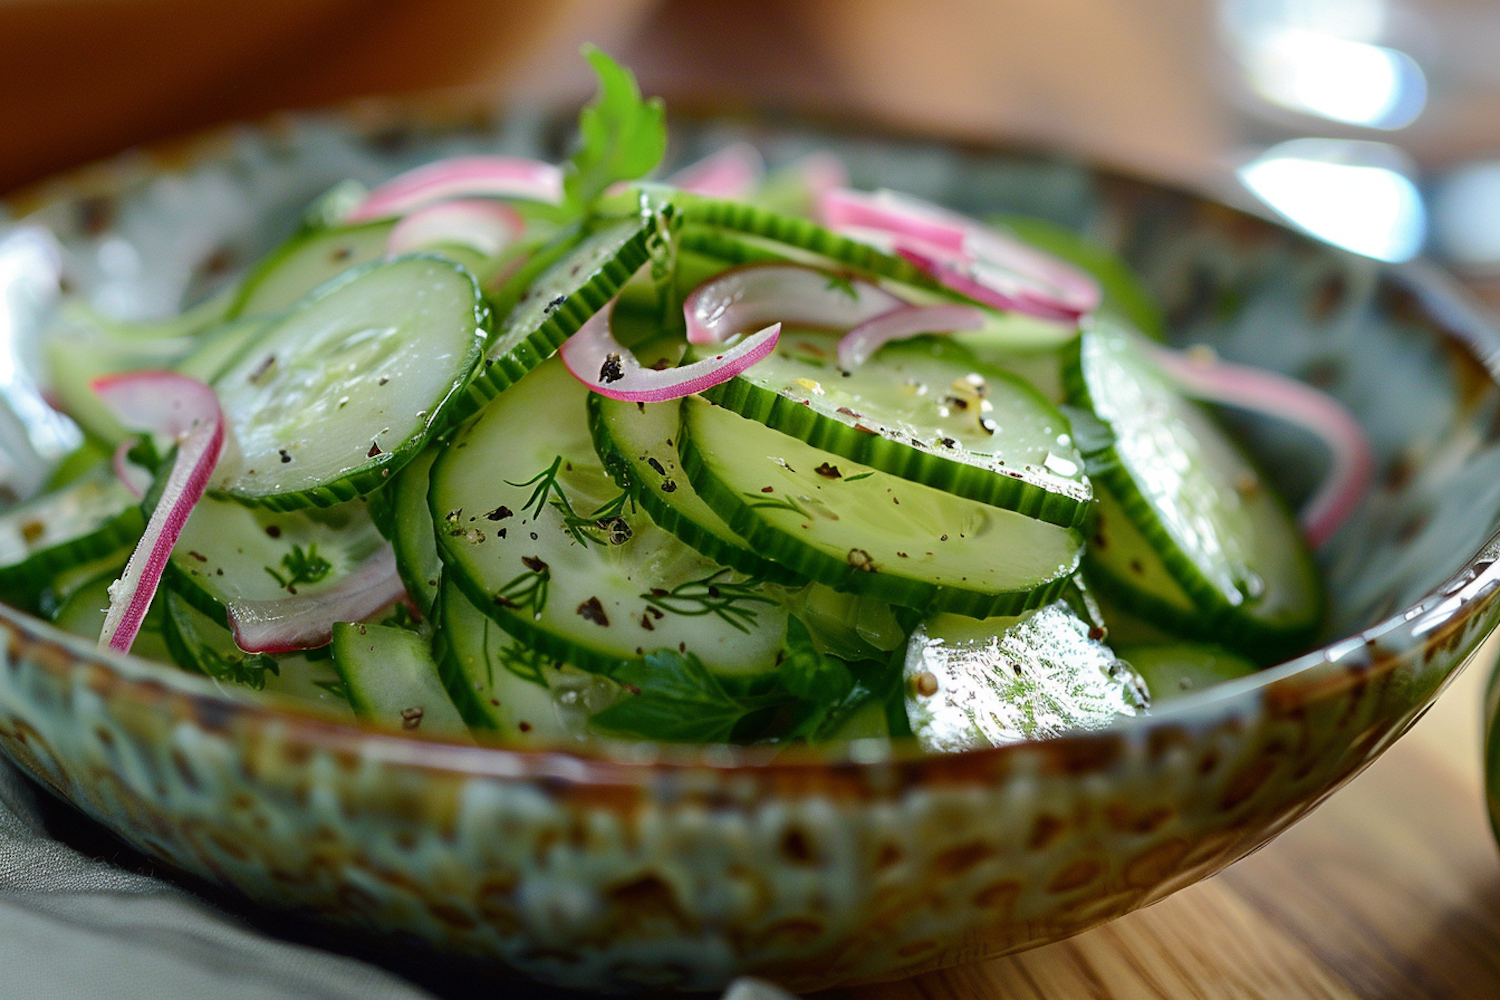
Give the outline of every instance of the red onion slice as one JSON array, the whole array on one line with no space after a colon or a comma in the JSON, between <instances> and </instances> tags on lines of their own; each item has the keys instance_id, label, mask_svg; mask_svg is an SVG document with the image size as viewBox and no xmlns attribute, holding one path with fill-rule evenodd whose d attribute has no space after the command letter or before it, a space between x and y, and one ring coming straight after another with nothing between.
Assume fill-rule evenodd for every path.
<instances>
[{"instance_id":1,"label":"red onion slice","mask_svg":"<svg viewBox=\"0 0 1500 1000\"><path fill-rule=\"evenodd\" d=\"M556 204L562 200L562 171L554 165L535 160L495 155L473 155L450 158L415 168L375 188L350 213L346 221L352 223L399 216L433 203L456 198L483 197L510 197Z\"/></svg>"},{"instance_id":2,"label":"red onion slice","mask_svg":"<svg viewBox=\"0 0 1500 1000\"><path fill-rule=\"evenodd\" d=\"M142 499L152 480L151 473L130 461L128 453L139 441L135 438L128 438L119 444L114 453L112 462L117 478L130 494L137 499Z\"/></svg>"},{"instance_id":3,"label":"red onion slice","mask_svg":"<svg viewBox=\"0 0 1500 1000\"><path fill-rule=\"evenodd\" d=\"M887 342L909 338L921 334L944 334L958 331L982 329L986 322L986 315L979 307L955 305L902 306L867 321L850 330L838 343L838 363L843 370L851 370L862 364Z\"/></svg>"},{"instance_id":4,"label":"red onion slice","mask_svg":"<svg viewBox=\"0 0 1500 1000\"><path fill-rule=\"evenodd\" d=\"M744 198L756 189L765 175L764 161L757 149L743 142L725 147L678 171L667 179L667 183L688 192L714 198Z\"/></svg>"},{"instance_id":5,"label":"red onion slice","mask_svg":"<svg viewBox=\"0 0 1500 1000\"><path fill-rule=\"evenodd\" d=\"M778 340L781 323L775 323L716 355L687 365L657 371L641 366L633 354L613 339L609 323L614 304L612 300L565 341L559 353L570 373L593 391L610 398L634 402L651 403L683 398L729 380L769 355Z\"/></svg>"},{"instance_id":6,"label":"red onion slice","mask_svg":"<svg viewBox=\"0 0 1500 1000\"><path fill-rule=\"evenodd\" d=\"M857 238L872 231L887 233L886 248L905 257L948 287L987 305L1049 319L1075 320L1097 308L1103 294L1095 280L1086 273L1015 238L966 217L921 200L887 191L870 194L842 189L825 193L819 209L826 225Z\"/></svg>"},{"instance_id":7,"label":"red onion slice","mask_svg":"<svg viewBox=\"0 0 1500 1000\"><path fill-rule=\"evenodd\" d=\"M387 544L360 565L354 572L334 586L318 593L265 601L248 601L232 603L227 607L229 622L236 644L247 652L278 653L321 647L330 643L332 626L338 622L359 622L404 596L406 592L398 573L393 549Z\"/></svg>"},{"instance_id":8,"label":"red onion slice","mask_svg":"<svg viewBox=\"0 0 1500 1000\"><path fill-rule=\"evenodd\" d=\"M393 227L387 239L386 252L393 255L447 245L470 247L486 257L495 257L525 231L525 221L513 207L499 200L461 199L442 202L414 210Z\"/></svg>"},{"instance_id":9,"label":"red onion slice","mask_svg":"<svg viewBox=\"0 0 1500 1000\"><path fill-rule=\"evenodd\" d=\"M1361 426L1341 404L1326 394L1302 382L1264 370L1220 361L1208 348L1180 353L1157 347L1152 352L1159 364L1187 393L1198 398L1256 412L1300 426L1320 438L1330 450L1333 459L1324 480L1299 513L1299 524L1312 547L1321 547L1347 519L1366 492L1374 474L1373 451Z\"/></svg>"},{"instance_id":10,"label":"red onion slice","mask_svg":"<svg viewBox=\"0 0 1500 1000\"><path fill-rule=\"evenodd\" d=\"M767 264L746 266L729 270L695 288L684 302L688 341L697 344L717 343L745 330L778 322L833 329L849 329L907 303L869 282L836 276L810 268L793 265Z\"/></svg>"},{"instance_id":11,"label":"red onion slice","mask_svg":"<svg viewBox=\"0 0 1500 1000\"><path fill-rule=\"evenodd\" d=\"M211 388L199 381L172 372L142 371L104 377L91 383L91 388L126 427L168 435L177 441L176 457L161 496L120 578L109 587L110 601L99 645L124 653L129 652L158 586L165 564L188 518L203 493L219 457L224 441L224 421L218 401Z\"/></svg>"}]
</instances>

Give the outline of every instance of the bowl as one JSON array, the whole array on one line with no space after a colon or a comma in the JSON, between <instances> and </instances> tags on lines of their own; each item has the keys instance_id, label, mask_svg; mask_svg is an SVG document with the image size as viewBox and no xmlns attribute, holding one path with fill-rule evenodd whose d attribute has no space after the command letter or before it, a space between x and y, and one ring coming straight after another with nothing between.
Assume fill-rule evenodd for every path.
<instances>
[{"instance_id":1,"label":"bowl","mask_svg":"<svg viewBox=\"0 0 1500 1000\"><path fill-rule=\"evenodd\" d=\"M1099 731L942 757L868 743L776 754L763 749L668 747L534 750L451 744L343 723L156 664L106 654L27 615L0 607L0 748L34 778L153 858L265 904L344 927L358 939L476 960L548 983L580 988L709 990L748 972L802 991L893 978L1055 941L1167 896L1261 847L1370 763L1423 713L1500 617L1500 388L1491 369L1500 335L1430 266L1386 266L1327 247L1224 203L1057 157L888 136L816 123L705 117L678 121L673 150L682 160L737 137L755 142L776 162L819 147L841 154L859 185L887 184L970 211L1024 211L1083 229L1120 249L1162 301L1176 338L1311 380L1342 400L1368 429L1382 473L1373 494L1319 557L1332 589L1331 642L1297 659ZM291 229L304 202L346 175L372 182L427 159L479 149L555 157L571 131L568 119L463 101L374 104L233 129L79 171L11 198L0 268L11 280L0 319L23 343L45 314L55 266L105 309L149 315L206 293ZM1289 496L1305 495L1323 457L1276 425L1236 422ZM49 432L44 412L30 410L34 437Z\"/></svg>"}]
</instances>

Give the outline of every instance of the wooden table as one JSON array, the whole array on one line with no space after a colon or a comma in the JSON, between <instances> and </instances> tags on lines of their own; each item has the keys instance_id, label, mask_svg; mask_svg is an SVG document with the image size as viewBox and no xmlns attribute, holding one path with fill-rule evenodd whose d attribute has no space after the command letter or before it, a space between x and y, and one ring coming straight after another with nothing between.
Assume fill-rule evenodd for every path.
<instances>
[{"instance_id":1,"label":"wooden table","mask_svg":"<svg viewBox=\"0 0 1500 1000\"><path fill-rule=\"evenodd\" d=\"M1382 1000L1500 998L1500 851L1492 838L1483 806L1480 717L1484 679L1500 649L1500 637L1483 648L1425 718L1362 775L1262 851L1156 905L1074 938L1008 958L922 975L911 980L853 991L854 1000L1122 1000L1127 997L1184 1000L1319 998Z\"/></svg>"}]
</instances>

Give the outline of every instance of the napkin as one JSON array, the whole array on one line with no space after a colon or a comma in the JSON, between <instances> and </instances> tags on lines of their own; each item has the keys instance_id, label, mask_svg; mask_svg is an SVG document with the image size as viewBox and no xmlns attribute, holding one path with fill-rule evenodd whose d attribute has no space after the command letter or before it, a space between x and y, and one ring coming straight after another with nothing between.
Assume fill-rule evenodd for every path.
<instances>
[{"instance_id":1,"label":"napkin","mask_svg":"<svg viewBox=\"0 0 1500 1000\"><path fill-rule=\"evenodd\" d=\"M253 922L275 922L276 914L257 913L230 900L211 902L182 885L150 872L148 863L127 867L137 856L121 845L117 851L103 830L50 799L6 760L0 762L0 996L45 1000L157 1000L187 996L199 1000L294 1000L429 1000L444 995L471 1000L478 988L494 993L494 982L476 983L471 973L436 977L427 989L368 962L268 933ZM722 1000L796 1000L781 989L754 979L741 979L732 984ZM505 994L511 998L578 996L544 988L506 985ZM128 865L89 856L64 840L100 845Z\"/></svg>"}]
</instances>

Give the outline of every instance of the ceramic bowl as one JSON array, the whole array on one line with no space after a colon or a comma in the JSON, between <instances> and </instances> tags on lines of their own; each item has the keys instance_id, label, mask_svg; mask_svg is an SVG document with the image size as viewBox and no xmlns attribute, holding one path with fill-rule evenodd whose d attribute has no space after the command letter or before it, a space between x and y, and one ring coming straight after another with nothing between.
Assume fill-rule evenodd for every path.
<instances>
[{"instance_id":1,"label":"ceramic bowl","mask_svg":"<svg viewBox=\"0 0 1500 1000\"><path fill-rule=\"evenodd\" d=\"M1261 847L1367 765L1411 725L1496 624L1500 504L1500 392L1490 368L1500 337L1426 266L1389 267L1339 252L1224 204L1046 156L871 136L801 124L680 121L673 148L682 160L739 136L758 143L774 162L823 146L843 155L858 184L898 187L972 211L1019 210L1079 227L1120 249L1161 299L1176 338L1311 380L1341 399L1369 429L1382 473L1374 493L1320 557L1334 596L1329 644L1296 660L1095 733L931 758L857 742L839 751L776 756L756 750L642 747L610 754L447 745L317 717L160 665L107 655L24 614L0 608L0 747L33 777L152 857L267 904L347 927L350 933L493 962L495 968L574 988L710 990L745 972L807 990L905 975L1052 942L1162 898ZM371 182L429 158L482 149L555 157L571 131L566 119L485 108L383 105L238 129L75 173L14 198L0 261L9 283L0 322L23 342L47 308L53 263L103 308L147 315L205 293L289 231L302 203L345 175ZM1270 472L1293 497L1305 494L1323 456L1274 426L1240 423Z\"/></svg>"}]
</instances>

